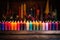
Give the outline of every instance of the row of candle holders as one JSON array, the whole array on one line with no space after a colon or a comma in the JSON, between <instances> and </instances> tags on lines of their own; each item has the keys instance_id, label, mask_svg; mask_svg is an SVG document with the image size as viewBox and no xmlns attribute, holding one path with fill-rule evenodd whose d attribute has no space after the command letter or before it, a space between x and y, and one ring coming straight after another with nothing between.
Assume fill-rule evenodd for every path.
<instances>
[{"instance_id":1,"label":"row of candle holders","mask_svg":"<svg viewBox=\"0 0 60 40\"><path fill-rule=\"evenodd\" d=\"M40 31L44 30L42 31L54 30L60 30L60 22L54 21L56 22L52 21L47 22L49 21L3 21L1 22L0 23L0 31L5 31L5 30L9 31L7 30L11 31L9 30L15 31L19 31L23 30L23 31L27 30L28 31L33 31L36 30L34 31L42 30Z\"/></svg>"}]
</instances>

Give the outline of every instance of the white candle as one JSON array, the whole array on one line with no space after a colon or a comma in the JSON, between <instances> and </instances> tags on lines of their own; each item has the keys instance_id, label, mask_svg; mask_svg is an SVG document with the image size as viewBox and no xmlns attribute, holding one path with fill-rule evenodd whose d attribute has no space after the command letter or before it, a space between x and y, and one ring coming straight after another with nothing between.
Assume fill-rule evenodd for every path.
<instances>
[{"instance_id":1,"label":"white candle","mask_svg":"<svg viewBox=\"0 0 60 40\"><path fill-rule=\"evenodd\" d=\"M48 22L46 22L46 30L48 30Z\"/></svg>"},{"instance_id":2,"label":"white candle","mask_svg":"<svg viewBox=\"0 0 60 40\"><path fill-rule=\"evenodd\" d=\"M43 20L42 25L42 30L45 30L45 22Z\"/></svg>"},{"instance_id":3,"label":"white candle","mask_svg":"<svg viewBox=\"0 0 60 40\"><path fill-rule=\"evenodd\" d=\"M27 20L26 25L27 30L29 30L29 20L28 22Z\"/></svg>"}]
</instances>

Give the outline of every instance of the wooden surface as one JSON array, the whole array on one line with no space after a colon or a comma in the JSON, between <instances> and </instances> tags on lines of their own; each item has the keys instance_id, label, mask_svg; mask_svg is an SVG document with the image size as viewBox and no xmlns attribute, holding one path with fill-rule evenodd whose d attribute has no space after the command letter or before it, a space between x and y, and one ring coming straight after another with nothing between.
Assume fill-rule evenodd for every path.
<instances>
[{"instance_id":1,"label":"wooden surface","mask_svg":"<svg viewBox=\"0 0 60 40\"><path fill-rule=\"evenodd\" d=\"M3 40L19 40L17 39L22 40L55 40L53 39L58 40L60 40L60 31L0 31L0 39Z\"/></svg>"}]
</instances>

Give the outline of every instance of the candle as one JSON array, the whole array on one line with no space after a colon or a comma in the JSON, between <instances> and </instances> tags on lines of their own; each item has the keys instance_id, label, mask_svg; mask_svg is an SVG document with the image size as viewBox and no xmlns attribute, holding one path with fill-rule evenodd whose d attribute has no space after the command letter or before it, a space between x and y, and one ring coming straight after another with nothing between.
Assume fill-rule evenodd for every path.
<instances>
[{"instance_id":1,"label":"candle","mask_svg":"<svg viewBox=\"0 0 60 40\"><path fill-rule=\"evenodd\" d=\"M11 29L10 26L11 28L11 23L9 21L7 24L8 30L12 30Z\"/></svg>"},{"instance_id":2,"label":"candle","mask_svg":"<svg viewBox=\"0 0 60 40\"><path fill-rule=\"evenodd\" d=\"M0 22L0 31L2 28L2 22Z\"/></svg>"},{"instance_id":3,"label":"candle","mask_svg":"<svg viewBox=\"0 0 60 40\"><path fill-rule=\"evenodd\" d=\"M33 28L34 31L35 29L35 21L32 22Z\"/></svg>"},{"instance_id":4,"label":"candle","mask_svg":"<svg viewBox=\"0 0 60 40\"><path fill-rule=\"evenodd\" d=\"M48 22L45 23L46 30L48 30Z\"/></svg>"},{"instance_id":5,"label":"candle","mask_svg":"<svg viewBox=\"0 0 60 40\"><path fill-rule=\"evenodd\" d=\"M45 30L45 22L43 20L42 25L42 30Z\"/></svg>"},{"instance_id":6,"label":"candle","mask_svg":"<svg viewBox=\"0 0 60 40\"><path fill-rule=\"evenodd\" d=\"M51 20L48 24L48 30L51 30Z\"/></svg>"},{"instance_id":7,"label":"candle","mask_svg":"<svg viewBox=\"0 0 60 40\"><path fill-rule=\"evenodd\" d=\"M32 22L30 20L29 26L29 30L32 31Z\"/></svg>"},{"instance_id":8,"label":"candle","mask_svg":"<svg viewBox=\"0 0 60 40\"><path fill-rule=\"evenodd\" d=\"M58 23L58 30L60 30L60 20Z\"/></svg>"},{"instance_id":9,"label":"candle","mask_svg":"<svg viewBox=\"0 0 60 40\"><path fill-rule=\"evenodd\" d=\"M53 21L52 24L51 30L55 30L56 29L55 24Z\"/></svg>"},{"instance_id":10,"label":"candle","mask_svg":"<svg viewBox=\"0 0 60 40\"><path fill-rule=\"evenodd\" d=\"M18 20L17 25L17 30L20 31L20 22Z\"/></svg>"},{"instance_id":11,"label":"candle","mask_svg":"<svg viewBox=\"0 0 60 40\"><path fill-rule=\"evenodd\" d=\"M8 22L6 20L5 25L5 30L8 30L7 26Z\"/></svg>"},{"instance_id":12,"label":"candle","mask_svg":"<svg viewBox=\"0 0 60 40\"><path fill-rule=\"evenodd\" d=\"M36 25L38 31L39 25L38 20L37 22L36 20Z\"/></svg>"},{"instance_id":13,"label":"candle","mask_svg":"<svg viewBox=\"0 0 60 40\"><path fill-rule=\"evenodd\" d=\"M42 23L43 22L39 21L40 30L42 30Z\"/></svg>"},{"instance_id":14,"label":"candle","mask_svg":"<svg viewBox=\"0 0 60 40\"><path fill-rule=\"evenodd\" d=\"M23 22L21 20L20 23L20 30L24 30Z\"/></svg>"},{"instance_id":15,"label":"candle","mask_svg":"<svg viewBox=\"0 0 60 40\"><path fill-rule=\"evenodd\" d=\"M56 28L57 31L58 29L58 22L55 22Z\"/></svg>"},{"instance_id":16,"label":"candle","mask_svg":"<svg viewBox=\"0 0 60 40\"><path fill-rule=\"evenodd\" d=\"M11 30L14 30L13 25L14 27L14 21L11 21Z\"/></svg>"},{"instance_id":17,"label":"candle","mask_svg":"<svg viewBox=\"0 0 60 40\"><path fill-rule=\"evenodd\" d=\"M27 30L29 30L29 20L28 22L27 20L26 25Z\"/></svg>"},{"instance_id":18,"label":"candle","mask_svg":"<svg viewBox=\"0 0 60 40\"><path fill-rule=\"evenodd\" d=\"M14 25L14 30L17 30L17 22L15 20Z\"/></svg>"},{"instance_id":19,"label":"candle","mask_svg":"<svg viewBox=\"0 0 60 40\"><path fill-rule=\"evenodd\" d=\"M4 30L5 26L3 21L2 24L1 30L4 31L5 29Z\"/></svg>"},{"instance_id":20,"label":"candle","mask_svg":"<svg viewBox=\"0 0 60 40\"><path fill-rule=\"evenodd\" d=\"M25 19L23 23L24 27L24 30L26 30L26 23Z\"/></svg>"}]
</instances>

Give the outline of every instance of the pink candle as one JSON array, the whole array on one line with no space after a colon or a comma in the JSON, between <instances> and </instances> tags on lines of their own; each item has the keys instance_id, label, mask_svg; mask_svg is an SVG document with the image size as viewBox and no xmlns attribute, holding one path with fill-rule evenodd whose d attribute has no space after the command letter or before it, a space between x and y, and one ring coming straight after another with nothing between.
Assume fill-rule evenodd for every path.
<instances>
[{"instance_id":1,"label":"pink candle","mask_svg":"<svg viewBox=\"0 0 60 40\"><path fill-rule=\"evenodd\" d=\"M55 22L56 28L57 31L58 29L58 22Z\"/></svg>"},{"instance_id":2,"label":"pink candle","mask_svg":"<svg viewBox=\"0 0 60 40\"><path fill-rule=\"evenodd\" d=\"M51 22L49 22L48 25L48 30L51 30Z\"/></svg>"}]
</instances>

